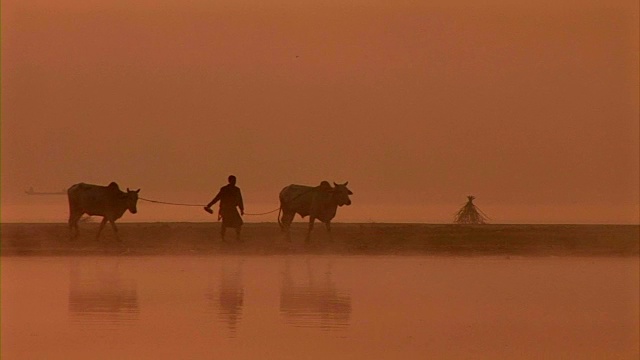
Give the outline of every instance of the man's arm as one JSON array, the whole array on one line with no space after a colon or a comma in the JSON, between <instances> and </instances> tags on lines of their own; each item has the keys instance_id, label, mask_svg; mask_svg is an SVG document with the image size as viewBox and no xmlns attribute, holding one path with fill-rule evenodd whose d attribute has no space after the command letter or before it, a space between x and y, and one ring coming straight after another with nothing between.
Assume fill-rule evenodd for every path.
<instances>
[{"instance_id":1,"label":"man's arm","mask_svg":"<svg viewBox=\"0 0 640 360\"><path fill-rule=\"evenodd\" d=\"M217 202L220 200L221 195L221 191L207 204L206 208L210 208L212 206Z\"/></svg>"}]
</instances>

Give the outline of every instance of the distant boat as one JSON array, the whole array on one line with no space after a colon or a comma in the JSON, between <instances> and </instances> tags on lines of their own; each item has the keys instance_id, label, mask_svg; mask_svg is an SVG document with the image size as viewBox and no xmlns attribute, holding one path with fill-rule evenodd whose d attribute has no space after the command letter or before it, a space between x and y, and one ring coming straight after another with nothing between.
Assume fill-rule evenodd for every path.
<instances>
[{"instance_id":1,"label":"distant boat","mask_svg":"<svg viewBox=\"0 0 640 360\"><path fill-rule=\"evenodd\" d=\"M29 189L24 192L28 195L66 195L67 193L65 189L59 192L36 192L33 187L30 187Z\"/></svg>"}]
</instances>

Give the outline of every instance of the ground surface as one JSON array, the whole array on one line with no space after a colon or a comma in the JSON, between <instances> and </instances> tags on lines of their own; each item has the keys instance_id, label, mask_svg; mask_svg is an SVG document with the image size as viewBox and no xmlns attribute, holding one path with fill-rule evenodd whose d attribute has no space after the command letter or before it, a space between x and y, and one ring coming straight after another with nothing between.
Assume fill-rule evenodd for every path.
<instances>
[{"instance_id":1,"label":"ground surface","mask_svg":"<svg viewBox=\"0 0 640 360\"><path fill-rule=\"evenodd\" d=\"M106 254L157 255L190 254L198 255L223 254L299 254L390 255L508 255L543 256L639 256L640 226L628 225L488 225L470 226L422 224L333 224L331 239L322 225L316 226L309 244L304 241L306 225L302 223L295 223L291 231L292 242L286 241L276 223L259 223L245 224L242 233L242 243L236 242L233 229L229 229L226 242L221 242L218 223L118 223L121 242L117 240L110 226L105 227L100 241L96 241L97 223L81 223L80 235L76 240L70 241L66 224L39 224L13 223L0 225L1 254L5 256L14 255L95 255Z\"/></svg>"}]
</instances>

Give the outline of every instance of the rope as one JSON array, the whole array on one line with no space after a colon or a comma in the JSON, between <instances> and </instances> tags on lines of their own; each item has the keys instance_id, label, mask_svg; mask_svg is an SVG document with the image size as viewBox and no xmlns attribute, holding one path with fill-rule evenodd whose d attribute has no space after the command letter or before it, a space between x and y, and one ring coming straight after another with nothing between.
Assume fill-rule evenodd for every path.
<instances>
[{"instance_id":1,"label":"rope","mask_svg":"<svg viewBox=\"0 0 640 360\"><path fill-rule=\"evenodd\" d=\"M260 215L264 215L276 212L277 211L281 209L279 208L275 209L274 210L262 213L244 213L244 215L256 216Z\"/></svg>"},{"instance_id":2,"label":"rope","mask_svg":"<svg viewBox=\"0 0 640 360\"><path fill-rule=\"evenodd\" d=\"M203 207L207 205L197 204L191 204L179 203L165 202L154 200L147 199L140 197L139 196L139 200L155 203L170 205L185 206L191 206L196 207L194 206Z\"/></svg>"},{"instance_id":3,"label":"rope","mask_svg":"<svg viewBox=\"0 0 640 360\"><path fill-rule=\"evenodd\" d=\"M147 201L148 202L162 204L168 205L185 206L200 207L204 207L207 205L199 204L192 204L178 203L166 202L154 200L147 199L140 197L139 196L139 200ZM264 215L276 212L277 211L281 209L279 208L274 209L274 210L262 213L244 213L244 215L255 216Z\"/></svg>"}]
</instances>

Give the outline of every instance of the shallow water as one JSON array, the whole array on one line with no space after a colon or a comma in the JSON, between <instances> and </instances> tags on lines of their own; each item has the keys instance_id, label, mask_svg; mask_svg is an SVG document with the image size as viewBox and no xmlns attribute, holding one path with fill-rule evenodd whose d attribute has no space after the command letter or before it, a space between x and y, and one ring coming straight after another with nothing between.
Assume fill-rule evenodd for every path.
<instances>
[{"instance_id":1,"label":"shallow water","mask_svg":"<svg viewBox=\"0 0 640 360\"><path fill-rule=\"evenodd\" d=\"M463 257L328 257L318 256L230 257L2 257L2 359L147 359L164 358L203 359L330 359L517 358L639 358L639 262L637 258L515 258Z\"/></svg>"}]
</instances>

